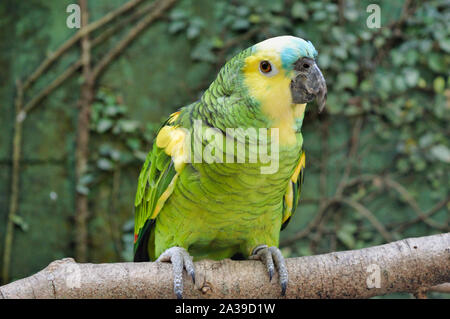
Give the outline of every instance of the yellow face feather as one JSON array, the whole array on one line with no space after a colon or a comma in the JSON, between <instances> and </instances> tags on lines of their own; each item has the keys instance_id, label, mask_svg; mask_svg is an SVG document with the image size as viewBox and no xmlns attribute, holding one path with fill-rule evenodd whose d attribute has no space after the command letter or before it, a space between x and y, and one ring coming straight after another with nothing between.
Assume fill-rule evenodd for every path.
<instances>
[{"instance_id":1,"label":"yellow face feather","mask_svg":"<svg viewBox=\"0 0 450 319\"><path fill-rule=\"evenodd\" d=\"M250 95L260 103L262 112L272 121L272 128L279 128L280 145L292 145L296 143L296 133L294 127L296 117L299 118L303 116L306 104L293 104L290 88L292 76L292 71L287 71L283 68L280 55L276 50L268 49L264 49L257 50L255 54L246 58L243 70L245 80L245 84L249 91ZM267 76L260 71L260 63L263 61L269 61L277 71L275 75Z\"/></svg>"}]
</instances>

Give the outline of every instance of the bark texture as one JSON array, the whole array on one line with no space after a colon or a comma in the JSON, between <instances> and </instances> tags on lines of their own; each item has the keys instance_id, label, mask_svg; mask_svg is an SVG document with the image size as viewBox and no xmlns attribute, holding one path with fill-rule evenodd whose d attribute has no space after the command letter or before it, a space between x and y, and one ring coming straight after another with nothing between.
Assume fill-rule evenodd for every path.
<instances>
[{"instance_id":1,"label":"bark texture","mask_svg":"<svg viewBox=\"0 0 450 319\"><path fill-rule=\"evenodd\" d=\"M450 282L450 233L406 239L379 246L359 250L338 252L320 255L287 259L289 282L285 298L365 298L397 292L408 292L415 293L443 283ZM170 263L141 263L77 264L71 257L53 262L43 270L34 275L0 287L0 298L175 298L172 288L172 272ZM196 271L196 284L185 274L184 298L280 298L280 288L277 275L270 282L264 266L258 261L234 261L227 259L220 261L203 260L195 263Z\"/></svg>"}]
</instances>

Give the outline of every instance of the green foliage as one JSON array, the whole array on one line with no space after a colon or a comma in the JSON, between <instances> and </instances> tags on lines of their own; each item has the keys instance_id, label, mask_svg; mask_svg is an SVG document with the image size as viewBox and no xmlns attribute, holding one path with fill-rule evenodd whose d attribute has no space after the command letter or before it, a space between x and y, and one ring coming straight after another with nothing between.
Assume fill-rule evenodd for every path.
<instances>
[{"instance_id":1,"label":"green foliage","mask_svg":"<svg viewBox=\"0 0 450 319\"><path fill-rule=\"evenodd\" d=\"M128 118L128 107L119 102L123 99L115 94L110 90L103 87L99 90L91 110L91 122L90 127L93 135L92 150L90 155L91 161L88 172L81 178L77 186L77 192L84 194L89 194L89 188L95 187L97 182L111 177L111 172L125 168L139 166L145 159L147 151L146 147L151 144L156 129L158 124L149 123L145 126L139 122Z\"/></svg>"}]
</instances>

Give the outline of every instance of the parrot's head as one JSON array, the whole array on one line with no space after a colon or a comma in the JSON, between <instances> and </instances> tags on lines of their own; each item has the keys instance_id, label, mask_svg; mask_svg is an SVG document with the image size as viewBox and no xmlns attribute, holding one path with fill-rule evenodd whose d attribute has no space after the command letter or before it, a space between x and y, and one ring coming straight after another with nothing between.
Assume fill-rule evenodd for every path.
<instances>
[{"instance_id":1,"label":"parrot's head","mask_svg":"<svg viewBox=\"0 0 450 319\"><path fill-rule=\"evenodd\" d=\"M301 105L313 101L316 97L320 112L322 111L325 105L327 94L327 88L325 80L321 72L316 63L317 52L312 43L297 37L289 36L278 36L280 37L270 38L255 45L250 48L250 55L245 58L241 72L243 77L243 81L249 95L265 107L269 113L284 112L284 105L294 106Z\"/></svg>"},{"instance_id":2,"label":"parrot's head","mask_svg":"<svg viewBox=\"0 0 450 319\"><path fill-rule=\"evenodd\" d=\"M307 103L317 99L320 112L324 108L327 95L327 87L323 76L316 63L317 52L312 43L293 36L282 36L264 40L237 54L222 67L217 77L208 90L202 97L203 102L209 105L208 112L214 112L214 116L209 116L208 120L213 126L223 130L229 127L248 127L279 128L280 142L284 145L291 145L297 141L296 134L301 128Z\"/></svg>"}]
</instances>

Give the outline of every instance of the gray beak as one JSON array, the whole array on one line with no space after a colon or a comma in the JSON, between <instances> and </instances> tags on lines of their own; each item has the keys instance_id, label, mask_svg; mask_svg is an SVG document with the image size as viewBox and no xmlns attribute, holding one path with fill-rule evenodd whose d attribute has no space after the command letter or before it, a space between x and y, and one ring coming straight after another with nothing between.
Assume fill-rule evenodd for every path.
<instances>
[{"instance_id":1,"label":"gray beak","mask_svg":"<svg viewBox=\"0 0 450 319\"><path fill-rule=\"evenodd\" d=\"M291 82L290 86L293 103L297 104L301 104L310 102L317 98L317 102L319 107L319 113L324 109L327 96L327 88L325 80L320 70L313 59L304 57L296 61L294 65L294 72L296 72L296 77Z\"/></svg>"}]
</instances>

